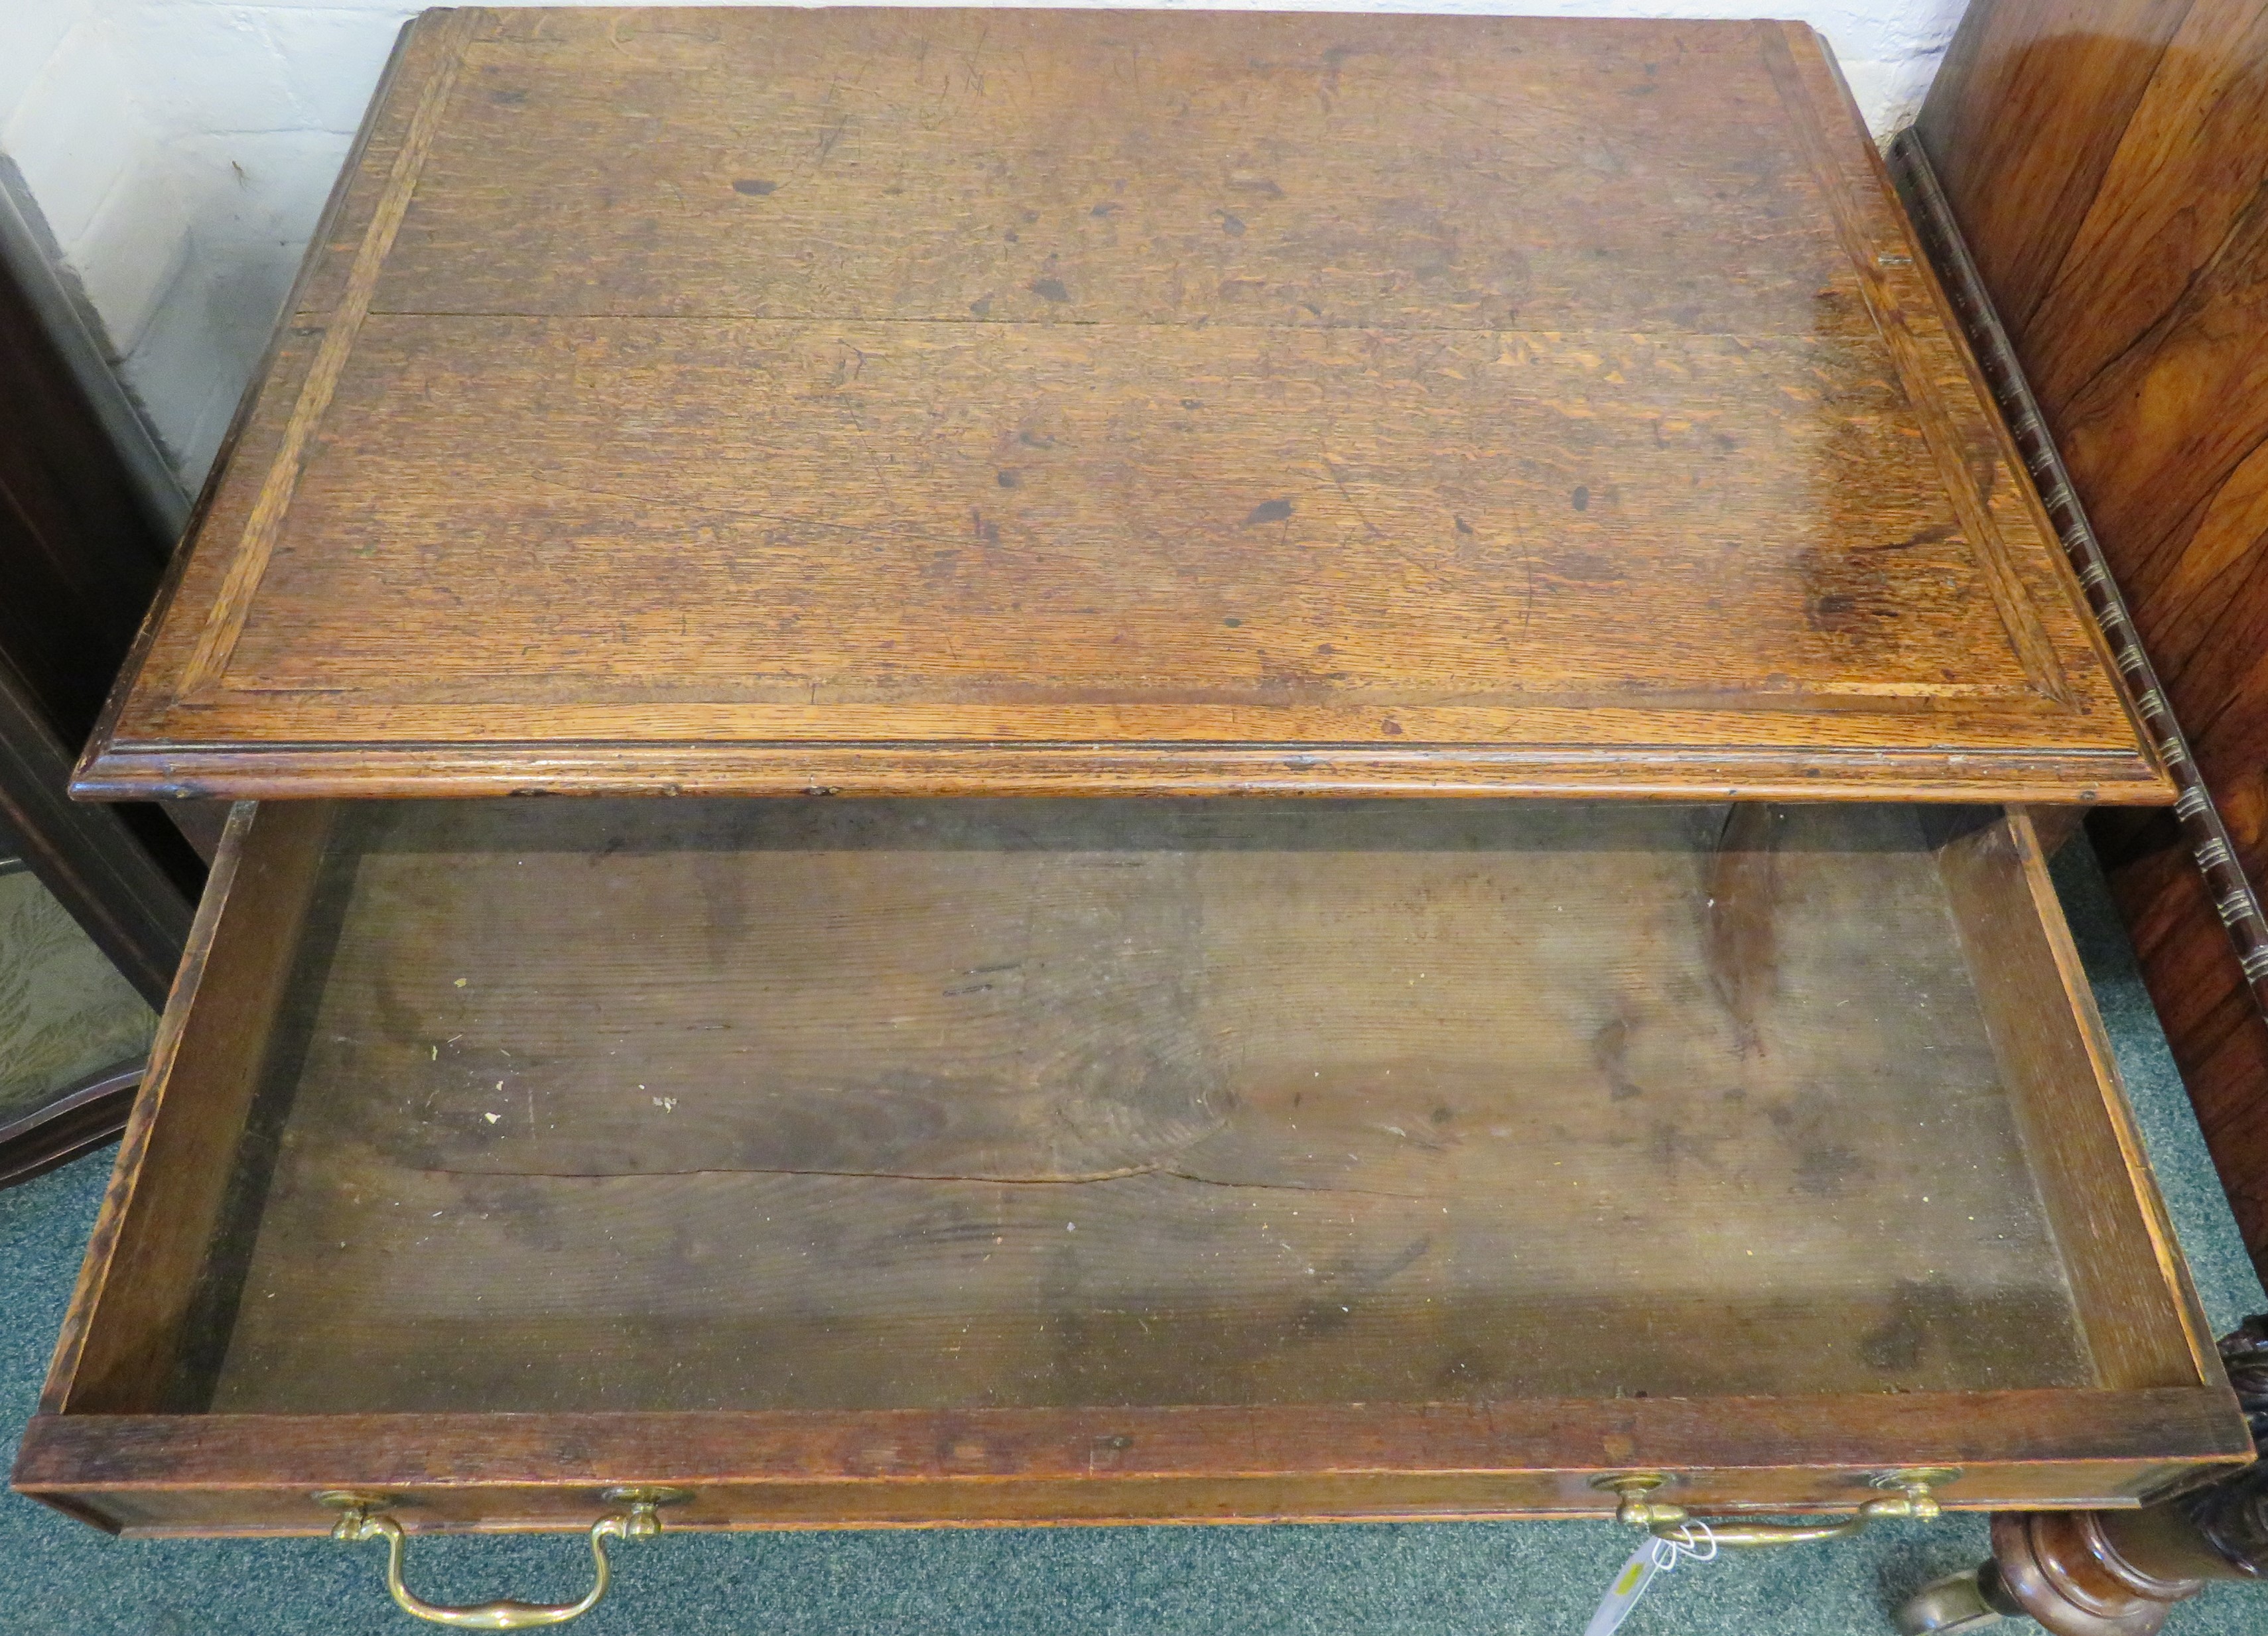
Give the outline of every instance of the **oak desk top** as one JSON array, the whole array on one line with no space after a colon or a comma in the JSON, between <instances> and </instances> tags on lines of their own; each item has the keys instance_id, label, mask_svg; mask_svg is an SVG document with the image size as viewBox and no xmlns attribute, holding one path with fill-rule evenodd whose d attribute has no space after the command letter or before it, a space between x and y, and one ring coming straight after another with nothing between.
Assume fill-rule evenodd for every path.
<instances>
[{"instance_id":1,"label":"oak desk top","mask_svg":"<svg viewBox=\"0 0 2268 1636\"><path fill-rule=\"evenodd\" d=\"M82 794L1404 790L2152 801L2171 796L1822 44L1800 25L1123 11L460 11L430 12L408 30L173 586L82 769Z\"/></svg>"}]
</instances>

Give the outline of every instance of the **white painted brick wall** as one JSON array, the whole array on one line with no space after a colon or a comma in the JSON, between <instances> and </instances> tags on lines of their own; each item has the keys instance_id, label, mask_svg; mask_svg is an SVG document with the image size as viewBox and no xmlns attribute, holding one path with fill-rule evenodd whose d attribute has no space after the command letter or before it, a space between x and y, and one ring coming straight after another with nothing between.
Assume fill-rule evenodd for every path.
<instances>
[{"instance_id":1,"label":"white painted brick wall","mask_svg":"<svg viewBox=\"0 0 2268 1636\"><path fill-rule=\"evenodd\" d=\"M140 395L191 487L201 480L266 334L401 23L421 8L411 0L0 0L0 153L17 166L61 253L101 316L128 383ZM1910 119L1959 19L1965 0L1772 0L1771 14L1804 18L1826 33L1878 136ZM1422 0L1366 5L1359 0L1322 0L1309 9L1705 17L1742 13L1742 0ZM1300 0L1230 0L1235 9L1285 9Z\"/></svg>"}]
</instances>

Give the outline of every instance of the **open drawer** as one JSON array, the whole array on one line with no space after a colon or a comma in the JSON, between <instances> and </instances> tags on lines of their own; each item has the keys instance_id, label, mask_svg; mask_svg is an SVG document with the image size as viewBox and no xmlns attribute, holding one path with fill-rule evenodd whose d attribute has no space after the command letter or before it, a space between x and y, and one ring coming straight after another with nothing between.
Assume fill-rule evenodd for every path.
<instances>
[{"instance_id":1,"label":"open drawer","mask_svg":"<svg viewBox=\"0 0 2268 1636\"><path fill-rule=\"evenodd\" d=\"M249 803L237 808L16 1484L99 1525L137 1532L321 1531L323 1490L379 1496L409 1529L583 1527L618 1484L677 1488L670 1526L1607 1514L1602 1477L1646 1471L1699 1514L1849 1511L1892 1469L1935 1466L1948 1506L2117 1505L2250 1456L2250 1440L2210 1353L2026 813L1996 809L1498 802L603 800Z\"/></svg>"}]
</instances>

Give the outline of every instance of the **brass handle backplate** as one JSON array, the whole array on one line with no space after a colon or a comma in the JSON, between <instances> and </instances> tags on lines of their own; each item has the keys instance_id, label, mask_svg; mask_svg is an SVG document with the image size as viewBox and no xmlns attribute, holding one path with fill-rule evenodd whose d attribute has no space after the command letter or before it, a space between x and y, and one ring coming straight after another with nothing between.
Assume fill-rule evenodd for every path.
<instances>
[{"instance_id":1,"label":"brass handle backplate","mask_svg":"<svg viewBox=\"0 0 2268 1636\"><path fill-rule=\"evenodd\" d=\"M317 1494L317 1502L341 1513L331 1537L350 1544L383 1538L388 1552L384 1579L390 1596L405 1612L425 1621L460 1629L509 1631L564 1624L593 1610L606 1594L612 1576L605 1542L609 1538L647 1538L660 1531L658 1507L688 1497L680 1490L658 1487L620 1487L605 1490L601 1500L622 1508L600 1516L591 1527L589 1536L595 1567L594 1582L586 1595L571 1603L536 1604L505 1599L460 1607L427 1603L408 1588L403 1577L405 1531L387 1511L389 1502L379 1497L337 1490Z\"/></svg>"},{"instance_id":2,"label":"brass handle backplate","mask_svg":"<svg viewBox=\"0 0 2268 1636\"><path fill-rule=\"evenodd\" d=\"M1595 1478L1592 1486L1619 1495L1616 1521L1646 1529L1656 1537L1686 1544L1703 1527L1717 1545L1735 1548L1757 1548L1838 1539L1856 1535L1877 1519L1889 1517L1933 1521L1942 1510L1933 1491L1957 1478L1961 1472L1953 1468L1915 1467L1881 1473L1872 1479L1875 1487L1891 1491L1864 1501L1851 1516L1813 1523L1778 1523L1696 1518L1683 1507L1649 1498L1672 1480L1659 1471L1613 1474Z\"/></svg>"}]
</instances>

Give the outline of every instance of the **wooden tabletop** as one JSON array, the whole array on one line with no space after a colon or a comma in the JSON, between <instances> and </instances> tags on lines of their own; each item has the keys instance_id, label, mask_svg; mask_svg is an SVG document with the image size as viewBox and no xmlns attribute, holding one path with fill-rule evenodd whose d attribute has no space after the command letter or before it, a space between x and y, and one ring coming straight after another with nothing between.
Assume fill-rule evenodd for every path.
<instances>
[{"instance_id":1,"label":"wooden tabletop","mask_svg":"<svg viewBox=\"0 0 2268 1636\"><path fill-rule=\"evenodd\" d=\"M2148 801L2171 797L1823 46L1800 25L1138 11L473 10L430 12L409 28L173 587L81 771L81 794L1377 790Z\"/></svg>"}]
</instances>

